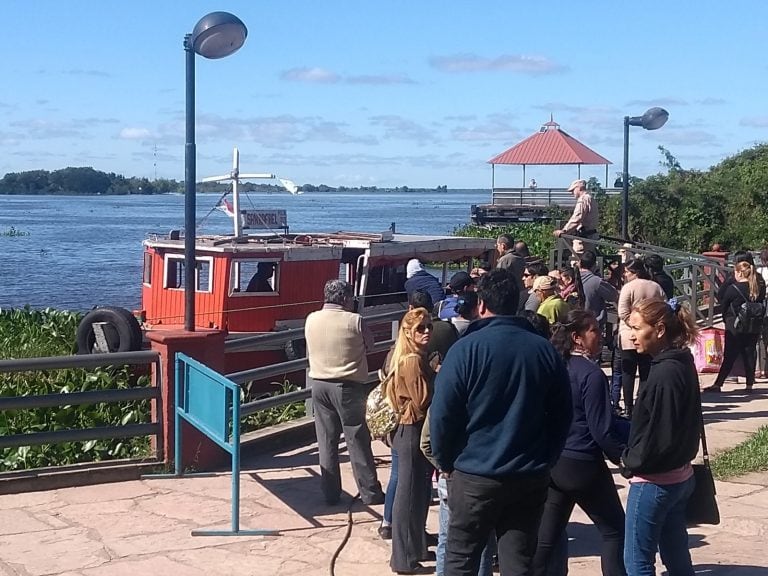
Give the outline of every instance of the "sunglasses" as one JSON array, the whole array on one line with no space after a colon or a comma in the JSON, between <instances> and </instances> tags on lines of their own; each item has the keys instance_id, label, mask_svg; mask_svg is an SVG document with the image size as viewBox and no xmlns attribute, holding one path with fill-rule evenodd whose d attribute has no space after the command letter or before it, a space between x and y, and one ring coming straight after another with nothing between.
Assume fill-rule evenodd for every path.
<instances>
[{"instance_id":1,"label":"sunglasses","mask_svg":"<svg viewBox=\"0 0 768 576\"><path fill-rule=\"evenodd\" d=\"M525 277L529 277L533 275L529 273L525 273L525 271L522 276Z\"/></svg>"},{"instance_id":2,"label":"sunglasses","mask_svg":"<svg viewBox=\"0 0 768 576\"><path fill-rule=\"evenodd\" d=\"M432 331L433 327L433 323L428 323L430 324L420 324L415 327L415 331L419 333L423 333L427 331L427 330Z\"/></svg>"}]
</instances>

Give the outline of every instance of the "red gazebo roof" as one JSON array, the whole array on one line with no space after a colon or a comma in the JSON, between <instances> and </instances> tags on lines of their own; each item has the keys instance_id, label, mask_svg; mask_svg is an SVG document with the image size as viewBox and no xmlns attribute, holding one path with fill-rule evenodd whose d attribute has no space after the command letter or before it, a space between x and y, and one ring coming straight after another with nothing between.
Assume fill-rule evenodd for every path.
<instances>
[{"instance_id":1,"label":"red gazebo roof","mask_svg":"<svg viewBox=\"0 0 768 576\"><path fill-rule=\"evenodd\" d=\"M612 162L601 156L562 130L559 124L551 120L543 125L539 131L512 147L487 162L492 164L531 165L567 165L571 164L602 165L612 164Z\"/></svg>"}]
</instances>

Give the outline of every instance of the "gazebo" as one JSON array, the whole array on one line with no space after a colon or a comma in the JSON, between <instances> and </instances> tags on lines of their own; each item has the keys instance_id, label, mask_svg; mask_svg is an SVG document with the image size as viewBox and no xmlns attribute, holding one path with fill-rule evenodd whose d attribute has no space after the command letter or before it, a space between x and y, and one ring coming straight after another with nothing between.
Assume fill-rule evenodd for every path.
<instances>
[{"instance_id":1,"label":"gazebo","mask_svg":"<svg viewBox=\"0 0 768 576\"><path fill-rule=\"evenodd\" d=\"M526 179L525 170L527 165L577 165L577 177L581 179L581 165L605 165L605 187L608 188L608 166L613 163L592 150L561 129L559 124L550 117L550 121L543 124L539 131L488 161L492 167L492 189L495 189L495 168L496 164L505 165L522 165L522 186L526 187Z\"/></svg>"}]
</instances>

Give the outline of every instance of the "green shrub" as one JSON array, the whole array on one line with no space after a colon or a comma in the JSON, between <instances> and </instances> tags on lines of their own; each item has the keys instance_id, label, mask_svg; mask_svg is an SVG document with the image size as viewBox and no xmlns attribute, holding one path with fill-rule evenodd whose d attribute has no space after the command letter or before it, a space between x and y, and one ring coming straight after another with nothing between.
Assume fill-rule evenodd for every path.
<instances>
[{"instance_id":1,"label":"green shrub","mask_svg":"<svg viewBox=\"0 0 768 576\"><path fill-rule=\"evenodd\" d=\"M82 318L82 314L48 309L39 311L27 308L0 310L0 356L5 359L68 355L74 353L76 328ZM54 408L0 411L0 435L4 436L46 431L123 425L150 422L150 400L109 404L73 405ZM0 373L0 396L13 397L149 386L149 376L139 376L128 366L93 369L70 369L13 373ZM147 456L150 451L149 438L137 438L100 440L0 449L0 471L66 465L82 462Z\"/></svg>"},{"instance_id":2,"label":"green shrub","mask_svg":"<svg viewBox=\"0 0 768 576\"><path fill-rule=\"evenodd\" d=\"M297 419L306 416L306 409L304 401L298 401L289 404L259 411L246 417L241 424L241 433L260 429ZM279 390L259 396L259 398L272 397L295 391L301 388L286 379L282 382L273 382L274 385L279 387ZM249 385L241 394L241 401L246 401L250 393Z\"/></svg>"},{"instance_id":3,"label":"green shrub","mask_svg":"<svg viewBox=\"0 0 768 576\"><path fill-rule=\"evenodd\" d=\"M471 224L460 226L454 229L453 235L480 238L495 238L502 234L507 234L513 237L515 241L523 240L528 245L531 255L548 261L550 253L555 245L555 239L552 233L556 229L553 223L540 223L526 222L495 226L490 228Z\"/></svg>"}]
</instances>

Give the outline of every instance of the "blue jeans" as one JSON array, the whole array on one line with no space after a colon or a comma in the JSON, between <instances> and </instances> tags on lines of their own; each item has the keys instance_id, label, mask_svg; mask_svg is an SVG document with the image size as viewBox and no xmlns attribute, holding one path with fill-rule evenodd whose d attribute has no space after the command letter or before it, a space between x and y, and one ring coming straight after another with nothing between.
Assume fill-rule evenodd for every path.
<instances>
[{"instance_id":1,"label":"blue jeans","mask_svg":"<svg viewBox=\"0 0 768 576\"><path fill-rule=\"evenodd\" d=\"M682 483L667 485L659 485L647 482L631 483L627 501L624 558L628 576L655 576L655 557L658 549L669 576L694 576L689 549L685 515L687 502L694 488L695 481L692 477Z\"/></svg>"},{"instance_id":2,"label":"blue jeans","mask_svg":"<svg viewBox=\"0 0 768 576\"><path fill-rule=\"evenodd\" d=\"M619 409L619 404L621 396L622 386L622 372L621 351L617 341L614 345L612 352L612 364L610 384L610 397L612 406L617 412Z\"/></svg>"},{"instance_id":3,"label":"blue jeans","mask_svg":"<svg viewBox=\"0 0 768 576\"><path fill-rule=\"evenodd\" d=\"M391 467L390 476L385 495L385 499L383 517L383 525L391 525L392 519L392 513L398 478L398 455L396 450L392 447L391 452Z\"/></svg>"},{"instance_id":4,"label":"blue jeans","mask_svg":"<svg viewBox=\"0 0 768 576\"><path fill-rule=\"evenodd\" d=\"M438 481L439 513L439 523L438 542L436 550L436 576L443 576L445 568L445 553L449 521L450 519L450 510L448 506L448 492L446 479L441 475ZM478 576L492 576L492 563L495 546L495 535L491 534L488 545L484 549L481 556L480 565Z\"/></svg>"}]
</instances>

